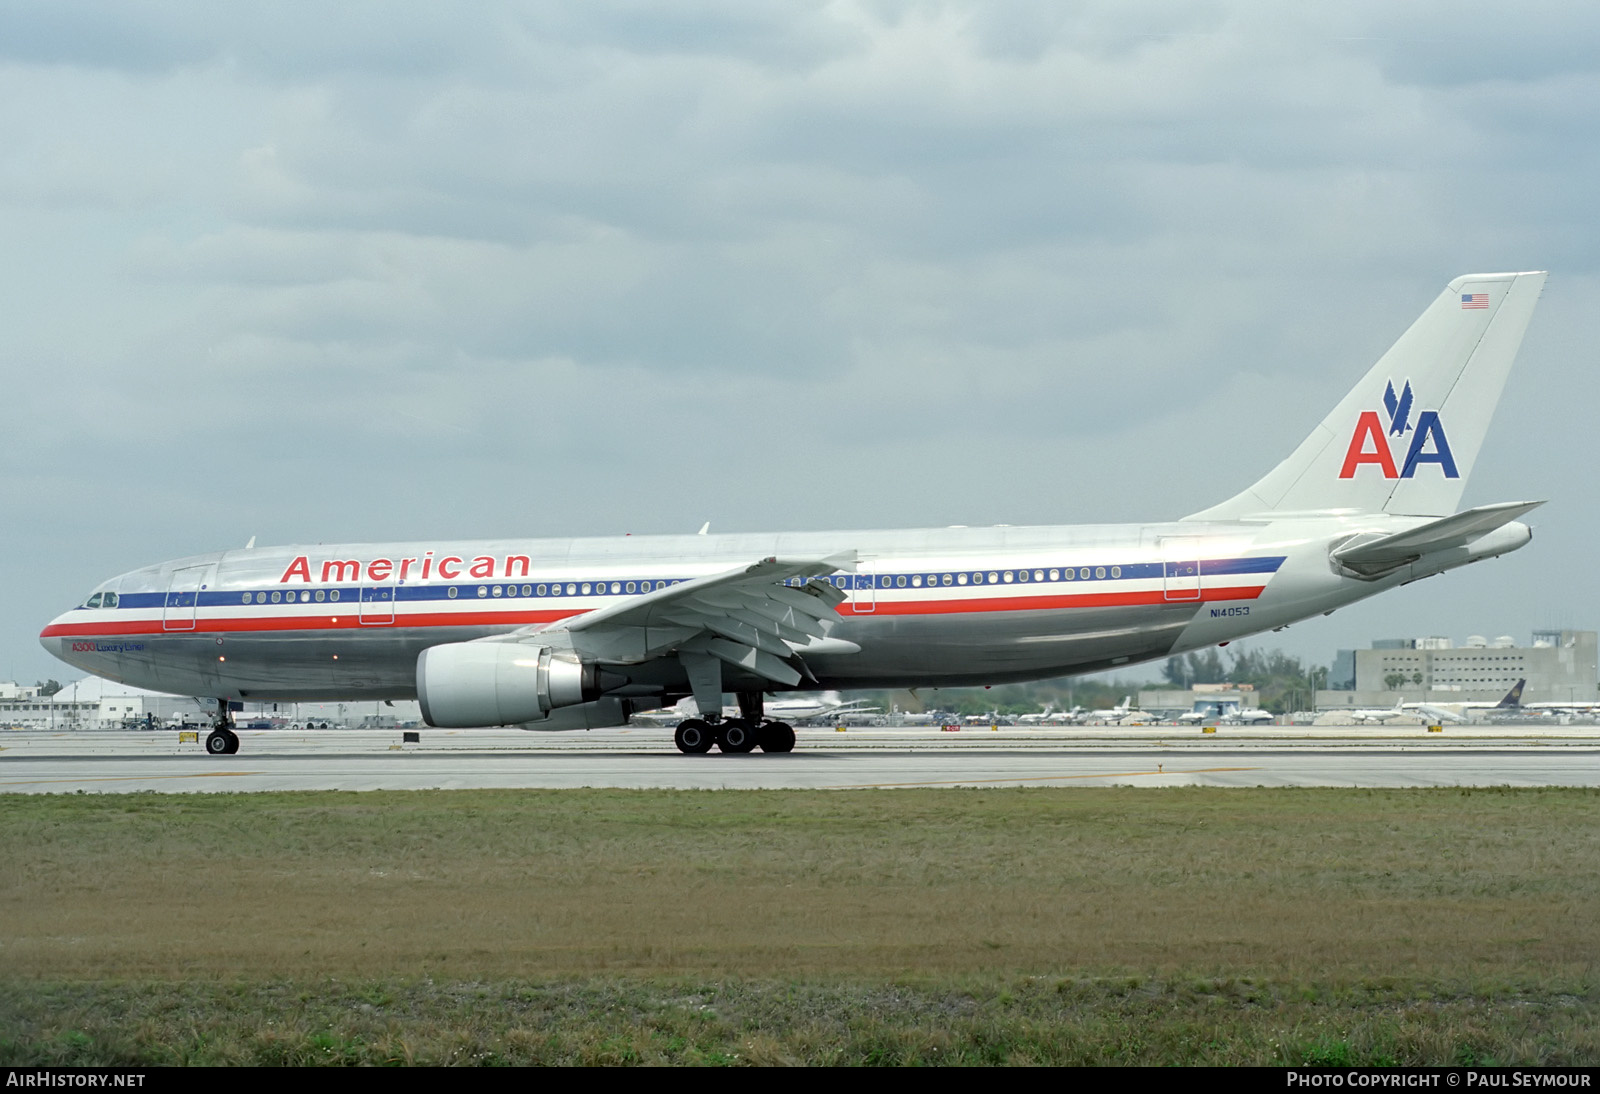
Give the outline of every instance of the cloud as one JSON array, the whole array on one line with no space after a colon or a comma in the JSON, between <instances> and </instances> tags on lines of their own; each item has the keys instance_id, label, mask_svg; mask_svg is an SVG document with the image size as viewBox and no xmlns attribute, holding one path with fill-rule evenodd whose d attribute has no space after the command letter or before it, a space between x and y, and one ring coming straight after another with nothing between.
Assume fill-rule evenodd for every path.
<instances>
[{"instance_id":1,"label":"cloud","mask_svg":"<svg viewBox=\"0 0 1600 1094\"><path fill-rule=\"evenodd\" d=\"M9 550L40 582L0 596L0 616L34 620L109 571L237 541L684 529L707 519L738 528L1138 519L1179 514L1231 493L1288 450L1454 273L1496 267L1556 269L1524 358L1531 388L1558 393L1560 459L1531 443L1550 411L1513 388L1479 473L1494 498L1594 458L1582 415L1595 254L1592 16L1555 5L1293 8L1267 3L936 4L838 1L771 8L732 3L498 4L466 12L430 4L279 5L253 12L198 4L20 3L1 9L0 290L10 306L0 348L14 428L0 443L10 503L65 514L58 526L12 529ZM88 540L63 555L57 527ZM1529 613L1553 598L1528 587Z\"/></svg>"}]
</instances>

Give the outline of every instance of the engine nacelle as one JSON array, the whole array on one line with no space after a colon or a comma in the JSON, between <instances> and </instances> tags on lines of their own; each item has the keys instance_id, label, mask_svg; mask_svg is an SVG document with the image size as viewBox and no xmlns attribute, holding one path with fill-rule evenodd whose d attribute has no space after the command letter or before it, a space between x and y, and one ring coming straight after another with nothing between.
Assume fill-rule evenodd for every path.
<instances>
[{"instance_id":1,"label":"engine nacelle","mask_svg":"<svg viewBox=\"0 0 1600 1094\"><path fill-rule=\"evenodd\" d=\"M521 724L519 728L530 731L543 732L561 732L615 727L628 724L633 708L632 702L627 698L604 697L594 701L553 710L545 719Z\"/></svg>"},{"instance_id":2,"label":"engine nacelle","mask_svg":"<svg viewBox=\"0 0 1600 1094\"><path fill-rule=\"evenodd\" d=\"M436 645L421 652L417 665L417 691L424 720L432 727L451 728L508 725L544 720L553 709L589 702L601 696L601 670L548 647L509 642L468 642Z\"/></svg>"}]
</instances>

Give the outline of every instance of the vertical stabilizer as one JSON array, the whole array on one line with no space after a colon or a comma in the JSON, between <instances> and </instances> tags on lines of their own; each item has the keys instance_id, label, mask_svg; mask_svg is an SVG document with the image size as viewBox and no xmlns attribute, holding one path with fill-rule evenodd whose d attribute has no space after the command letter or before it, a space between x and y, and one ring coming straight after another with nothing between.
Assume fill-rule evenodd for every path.
<instances>
[{"instance_id":1,"label":"vertical stabilizer","mask_svg":"<svg viewBox=\"0 0 1600 1094\"><path fill-rule=\"evenodd\" d=\"M1544 272L1465 275L1452 283L1288 458L1252 486L1229 500L1184 519L1232 519L1255 513L1349 510L1441 517L1455 512L1546 277Z\"/></svg>"}]
</instances>

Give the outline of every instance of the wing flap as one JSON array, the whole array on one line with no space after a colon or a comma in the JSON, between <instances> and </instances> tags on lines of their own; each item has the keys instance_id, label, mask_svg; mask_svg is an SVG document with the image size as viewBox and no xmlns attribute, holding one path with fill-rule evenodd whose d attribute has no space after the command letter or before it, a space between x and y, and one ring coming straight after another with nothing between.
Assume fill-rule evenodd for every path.
<instances>
[{"instance_id":1,"label":"wing flap","mask_svg":"<svg viewBox=\"0 0 1600 1094\"><path fill-rule=\"evenodd\" d=\"M799 654L815 651L838 622L837 607L849 594L821 575L855 567L853 554L817 559L780 559L772 557L719 574L673 585L540 629L530 629L518 637L531 641L546 640L565 630L581 656L612 663L639 663L684 652L701 652L785 687L797 685L805 673Z\"/></svg>"},{"instance_id":2,"label":"wing flap","mask_svg":"<svg viewBox=\"0 0 1600 1094\"><path fill-rule=\"evenodd\" d=\"M801 680L801 674L778 657L747 646L717 638L704 640L704 651L725 662L777 683L789 686L796 686Z\"/></svg>"}]
</instances>

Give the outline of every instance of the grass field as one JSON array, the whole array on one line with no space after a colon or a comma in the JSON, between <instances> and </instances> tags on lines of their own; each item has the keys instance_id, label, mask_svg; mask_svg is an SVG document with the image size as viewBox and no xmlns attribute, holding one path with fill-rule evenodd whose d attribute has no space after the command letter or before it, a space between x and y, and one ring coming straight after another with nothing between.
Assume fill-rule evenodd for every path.
<instances>
[{"instance_id":1,"label":"grass field","mask_svg":"<svg viewBox=\"0 0 1600 1094\"><path fill-rule=\"evenodd\" d=\"M824 1062L1459 1063L1600 1063L1600 793L1578 790L1076 790L849 792L516 791L0 797L0 1062Z\"/></svg>"}]
</instances>

